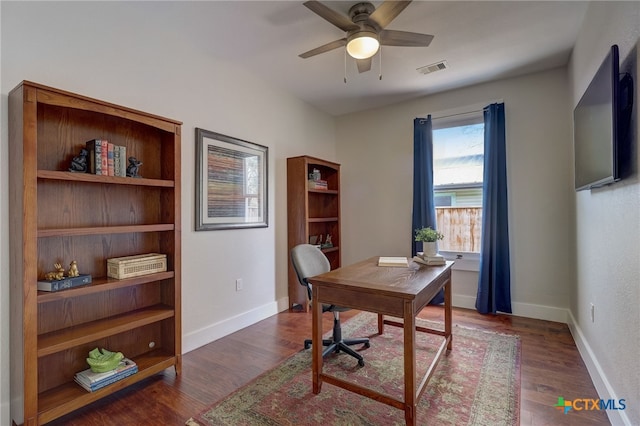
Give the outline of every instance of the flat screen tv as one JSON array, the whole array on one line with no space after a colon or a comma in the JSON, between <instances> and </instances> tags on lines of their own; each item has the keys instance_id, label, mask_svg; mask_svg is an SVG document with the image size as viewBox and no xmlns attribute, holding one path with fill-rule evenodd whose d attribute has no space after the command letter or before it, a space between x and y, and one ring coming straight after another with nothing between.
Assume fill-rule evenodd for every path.
<instances>
[{"instance_id":1,"label":"flat screen tv","mask_svg":"<svg viewBox=\"0 0 640 426\"><path fill-rule=\"evenodd\" d=\"M581 190L599 187L618 181L621 177L620 172L620 162L623 155L622 143L628 128L628 115L630 119L630 99L631 93L628 88L630 76L625 74L623 84L620 77L618 45L613 45L574 110L575 190ZM624 86L625 93L621 94L621 86Z\"/></svg>"}]
</instances>

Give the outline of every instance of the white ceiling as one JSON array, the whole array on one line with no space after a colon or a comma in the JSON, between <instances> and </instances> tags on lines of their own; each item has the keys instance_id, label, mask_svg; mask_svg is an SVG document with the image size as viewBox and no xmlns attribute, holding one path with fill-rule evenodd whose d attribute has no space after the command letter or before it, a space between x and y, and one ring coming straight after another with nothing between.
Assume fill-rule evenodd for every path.
<instances>
[{"instance_id":1,"label":"white ceiling","mask_svg":"<svg viewBox=\"0 0 640 426\"><path fill-rule=\"evenodd\" d=\"M391 29L431 34L435 36L429 47L382 47L381 81L379 57L375 57L370 72L358 74L354 61L347 56L345 85L345 54L342 48L307 59L298 58L298 54L343 37L344 33L305 7L302 1L215 1L203 2L173 3L168 9L174 29L206 52L245 66L268 81L332 115L339 115L386 105L425 95L487 81L558 67L567 63L587 8L587 1L413 1L386 29ZM447 61L448 69L425 75L418 73L415 69L443 60ZM326 5L345 14L355 1L325 1ZM372 1L376 7L382 2Z\"/></svg>"}]
</instances>

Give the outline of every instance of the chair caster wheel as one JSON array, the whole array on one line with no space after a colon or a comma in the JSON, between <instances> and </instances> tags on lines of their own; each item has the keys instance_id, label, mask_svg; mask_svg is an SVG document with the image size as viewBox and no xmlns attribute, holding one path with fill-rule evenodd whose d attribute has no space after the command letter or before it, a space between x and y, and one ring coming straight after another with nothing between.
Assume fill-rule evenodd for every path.
<instances>
[{"instance_id":1,"label":"chair caster wheel","mask_svg":"<svg viewBox=\"0 0 640 426\"><path fill-rule=\"evenodd\" d=\"M310 344L306 343L304 345L304 349L308 349L312 346Z\"/></svg>"},{"instance_id":2,"label":"chair caster wheel","mask_svg":"<svg viewBox=\"0 0 640 426\"><path fill-rule=\"evenodd\" d=\"M370 348L370 344L371 343L368 342L364 343L364 348Z\"/></svg>"},{"instance_id":3,"label":"chair caster wheel","mask_svg":"<svg viewBox=\"0 0 640 426\"><path fill-rule=\"evenodd\" d=\"M358 364L360 367L364 367L365 363L364 360L358 360Z\"/></svg>"}]
</instances>

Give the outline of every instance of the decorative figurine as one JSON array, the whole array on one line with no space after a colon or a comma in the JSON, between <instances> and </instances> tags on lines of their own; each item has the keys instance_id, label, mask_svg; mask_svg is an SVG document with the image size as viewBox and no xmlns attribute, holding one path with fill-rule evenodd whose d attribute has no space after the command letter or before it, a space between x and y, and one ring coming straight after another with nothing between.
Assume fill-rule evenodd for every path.
<instances>
[{"instance_id":1,"label":"decorative figurine","mask_svg":"<svg viewBox=\"0 0 640 426\"><path fill-rule=\"evenodd\" d=\"M128 158L129 164L126 171L126 176L128 177L141 178L141 176L137 173L139 173L139 169L140 167L143 163L135 158L136 157L130 157Z\"/></svg>"},{"instance_id":2,"label":"decorative figurine","mask_svg":"<svg viewBox=\"0 0 640 426\"><path fill-rule=\"evenodd\" d=\"M77 172L86 173L88 170L88 165L87 161L88 157L88 152L86 148L82 148L79 154L72 159L70 166L68 170L72 172Z\"/></svg>"},{"instance_id":3,"label":"decorative figurine","mask_svg":"<svg viewBox=\"0 0 640 426\"><path fill-rule=\"evenodd\" d=\"M70 266L68 272L68 277L78 277L80 274L77 265L77 263L74 259L72 262L71 260Z\"/></svg>"},{"instance_id":4,"label":"decorative figurine","mask_svg":"<svg viewBox=\"0 0 640 426\"><path fill-rule=\"evenodd\" d=\"M54 267L56 268L56 271L54 271L50 272L45 275L45 280L50 281L56 280L60 280L64 278L64 269L61 265L60 263L54 263Z\"/></svg>"}]
</instances>

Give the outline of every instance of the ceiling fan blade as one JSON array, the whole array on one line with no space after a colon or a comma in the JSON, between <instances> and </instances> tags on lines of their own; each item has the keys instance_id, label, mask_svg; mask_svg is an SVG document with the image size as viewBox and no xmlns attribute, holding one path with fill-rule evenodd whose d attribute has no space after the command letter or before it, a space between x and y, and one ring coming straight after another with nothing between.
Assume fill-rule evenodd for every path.
<instances>
[{"instance_id":1,"label":"ceiling fan blade","mask_svg":"<svg viewBox=\"0 0 640 426\"><path fill-rule=\"evenodd\" d=\"M369 21L371 21L376 24L382 29L384 28L404 10L411 2L411 0L405 1L391 1L387 0L380 5L369 17Z\"/></svg>"},{"instance_id":2,"label":"ceiling fan blade","mask_svg":"<svg viewBox=\"0 0 640 426\"><path fill-rule=\"evenodd\" d=\"M403 31L389 30L382 30L379 34L380 42L382 45L391 46L399 46L422 47L429 46L434 37L433 35L416 33Z\"/></svg>"},{"instance_id":3,"label":"ceiling fan blade","mask_svg":"<svg viewBox=\"0 0 640 426\"><path fill-rule=\"evenodd\" d=\"M360 28L352 22L348 17L330 8L318 1L310 0L302 4L315 13L332 24L344 31L350 31Z\"/></svg>"},{"instance_id":4,"label":"ceiling fan blade","mask_svg":"<svg viewBox=\"0 0 640 426\"><path fill-rule=\"evenodd\" d=\"M323 53L345 46L347 42L347 38L343 38L326 44L316 48L303 53L298 56L302 58L307 58Z\"/></svg>"},{"instance_id":5,"label":"ceiling fan blade","mask_svg":"<svg viewBox=\"0 0 640 426\"><path fill-rule=\"evenodd\" d=\"M359 73L367 72L371 69L372 61L372 57L365 59L357 59L356 61Z\"/></svg>"}]
</instances>

